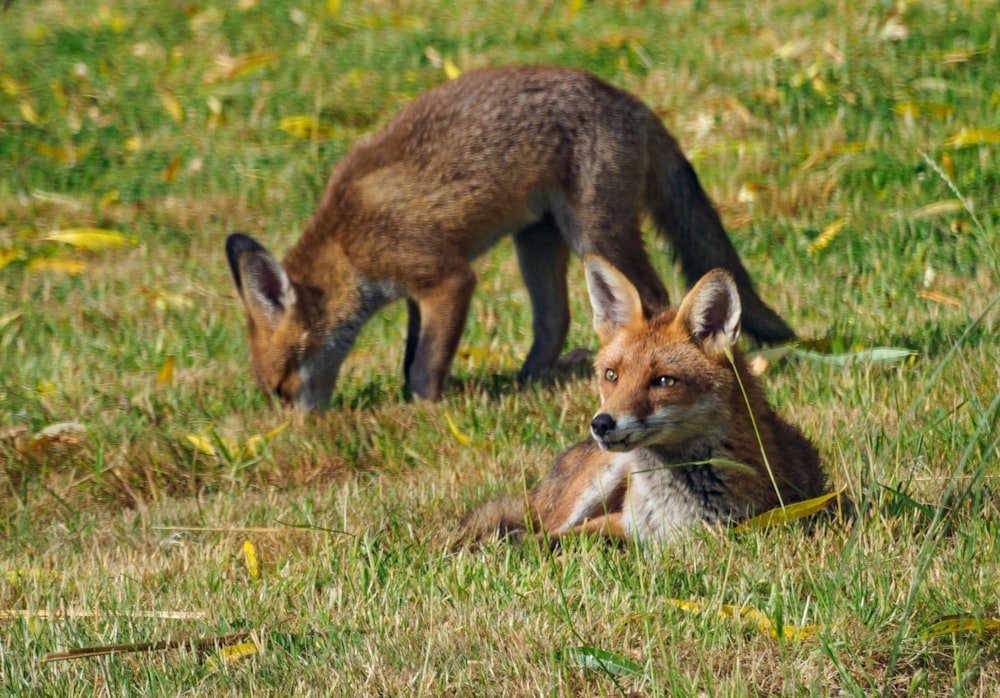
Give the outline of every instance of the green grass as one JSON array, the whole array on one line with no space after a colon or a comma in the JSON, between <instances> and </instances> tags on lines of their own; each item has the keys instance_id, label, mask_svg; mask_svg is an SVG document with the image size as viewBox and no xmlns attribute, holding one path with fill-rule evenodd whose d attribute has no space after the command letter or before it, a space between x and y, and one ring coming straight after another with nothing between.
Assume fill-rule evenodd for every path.
<instances>
[{"instance_id":1,"label":"green grass","mask_svg":"<svg viewBox=\"0 0 1000 698\"><path fill-rule=\"evenodd\" d=\"M781 695L994 696L1000 689L998 634L974 631L925 639L920 633L950 614L1000 619L998 377L1000 61L995 48L1000 3L927 1L918 3L528 3L351 2L253 3L14 2L0 20L0 269L0 682L7 695L527 695ZM523 389L512 378L530 343L528 304L509 242L477 262L480 286L446 398L439 406L401 401L404 309L393 305L369 324L343 371L331 411L294 422L257 454L208 457L186 437L212 433L241 444L286 420L249 381L242 313L222 253L228 231L246 230L280 253L288 249L313 210L331 166L356 138L382 125L411 97L446 78L437 57L466 69L521 61L583 66L636 93L659 112L689 154L764 295L804 337L824 352L893 345L920 352L906 365L840 367L785 359L764 374L771 400L817 442L835 486L844 487L863 512L855 525L786 526L751 534L698 534L669 548L620 550L574 540L555 558L530 546L451 547L459 516L487 497L532 483L565 447L583 437L598 397L589 375L567 372ZM207 637L260 628L260 654L219 667L187 649L42 663L45 654L75 647ZM39 239L53 230L84 227L118 230L136 244L89 252ZM777 625L823 626L807 639L774 639L751 620L719 617L720 604L753 606ZM594 347L580 265L573 264L574 320L568 347ZM326 139L298 139L278 128L282 117L310 115L328 129ZM624 660L621 676L583 667L579 647L596 647ZM684 290L666 247L651 237L649 250L676 299ZM37 269L39 258L83 262L79 275ZM848 222L824 249L809 253L809 244L841 218ZM251 540L263 564L258 580L249 576L243 541ZM980 129L983 142L958 148L945 143L964 129ZM84 428L42 441L34 435L60 421ZM168 356L177 359L172 382L155 381ZM683 611L671 599L708 603L705 612ZM183 620L148 615L167 610L200 614ZM170 526L222 529L177 533ZM225 61L259 55L257 65ZM453 436L447 416L470 444Z\"/></svg>"}]
</instances>

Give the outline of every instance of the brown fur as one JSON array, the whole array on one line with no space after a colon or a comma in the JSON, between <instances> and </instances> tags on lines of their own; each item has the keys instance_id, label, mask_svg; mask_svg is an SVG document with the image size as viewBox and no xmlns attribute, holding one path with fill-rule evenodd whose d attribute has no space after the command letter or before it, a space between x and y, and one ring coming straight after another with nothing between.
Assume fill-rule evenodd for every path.
<instances>
[{"instance_id":1,"label":"brown fur","mask_svg":"<svg viewBox=\"0 0 1000 698\"><path fill-rule=\"evenodd\" d=\"M744 304L748 331L765 341L792 339L793 331L759 298L711 203L680 148L655 115L636 98L583 71L558 67L518 66L469 73L426 92L408 105L381 131L357 143L335 167L314 217L281 265L250 237L236 233L226 241L230 267L247 310L251 361L258 383L287 402L306 409L326 406L340 367L362 325L383 305L403 296L408 300L409 322L404 369L409 389L420 398L438 399L457 347L476 280L469 261L512 234L534 311L534 343L519 375L524 380L538 375L558 359L570 322L565 274L570 252L600 254L633 282L648 313L666 309L669 297L643 249L639 224L646 213L673 244L691 282L713 267L724 267L733 274Z\"/></svg>"},{"instance_id":2,"label":"brown fur","mask_svg":"<svg viewBox=\"0 0 1000 698\"><path fill-rule=\"evenodd\" d=\"M740 306L735 284L726 271L713 270L698 283L676 309L645 319L637 291L626 278L602 259L589 256L585 262L595 325L603 344L595 363L601 386L602 406L592 421L592 438L567 450L527 496L504 498L472 513L463 524L467 536L518 535L529 530L550 540L587 531L614 538L667 539L700 522L716 525L737 521L773 508L822 494L826 483L815 448L806 437L774 412L734 346L739 333Z\"/></svg>"}]
</instances>

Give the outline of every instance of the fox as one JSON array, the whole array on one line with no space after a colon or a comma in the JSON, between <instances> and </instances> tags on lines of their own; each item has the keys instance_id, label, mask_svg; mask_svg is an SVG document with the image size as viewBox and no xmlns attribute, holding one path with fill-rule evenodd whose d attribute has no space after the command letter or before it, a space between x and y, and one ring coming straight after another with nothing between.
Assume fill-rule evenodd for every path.
<instances>
[{"instance_id":1,"label":"fox","mask_svg":"<svg viewBox=\"0 0 1000 698\"><path fill-rule=\"evenodd\" d=\"M696 283L677 307L646 318L638 288L605 259L590 254L584 258L585 277L593 313L593 324L602 346L594 359L602 403L590 423L590 438L567 449L531 490L494 499L467 515L460 528L462 538L483 540L495 537L519 539L529 535L553 545L566 536L592 535L616 541L669 542L701 524L717 528L784 505L822 495L826 488L826 479L814 444L772 409L736 345L740 333L741 301L736 281L727 270L712 269Z\"/></svg>"},{"instance_id":2,"label":"fox","mask_svg":"<svg viewBox=\"0 0 1000 698\"><path fill-rule=\"evenodd\" d=\"M566 268L572 255L596 254L612 262L635 286L647 314L667 309L670 299L644 248L641 225L646 216L671 243L689 284L714 267L726 268L734 278L744 307L746 329L762 342L783 342L796 337L789 325L760 298L713 205L679 145L652 110L634 96L579 68L518 64L466 73L418 95L379 131L358 141L333 168L315 213L281 263L250 235L234 232L226 238L226 257L246 315L251 369L259 386L285 404L304 411L327 408L341 367L363 325L387 303L406 298L407 332L403 365L405 394L432 401L440 399L459 343L477 279L470 262L504 238L511 237L532 308L532 344L516 378L522 382L536 378L558 360L571 320Z\"/></svg>"}]
</instances>

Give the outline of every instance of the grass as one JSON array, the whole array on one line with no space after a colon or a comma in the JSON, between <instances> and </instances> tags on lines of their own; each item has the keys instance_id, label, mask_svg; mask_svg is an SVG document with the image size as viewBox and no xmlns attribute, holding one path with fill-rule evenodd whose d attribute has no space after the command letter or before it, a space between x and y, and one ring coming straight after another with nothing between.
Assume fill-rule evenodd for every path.
<instances>
[{"instance_id":1,"label":"grass","mask_svg":"<svg viewBox=\"0 0 1000 698\"><path fill-rule=\"evenodd\" d=\"M931 0L915 3L579 3L304 2L92 3L14 1L0 24L0 449L0 614L0 654L0 681L9 695L351 694L764 695L994 696L1000 688L997 632L922 635L951 614L998 619L998 293L998 3ZM777 362L764 376L770 398L817 442L833 481L858 503L863 515L852 527L790 525L744 534L698 534L668 549L617 549L575 540L556 558L528 546L449 547L458 517L485 497L533 482L564 447L582 438L598 398L590 376L570 371L521 389L512 378L530 340L527 301L508 242L477 262L480 286L446 398L439 406L402 402L403 308L393 305L370 323L343 371L332 410L291 424L257 453L220 454L221 439L243 444L286 420L248 380L243 319L221 251L226 232L245 229L280 253L289 248L315 205L331 165L359 136L381 126L412 96L444 79L444 59L463 69L516 62L551 62L585 67L638 94L658 111L690 156L765 296L819 352L894 345L919 352L905 364ZM46 654L67 648L219 636L253 628L262 651L230 663L179 650L43 663ZM135 243L89 251L39 239L54 230L92 227L120 231ZM752 620L719 616L721 604L754 607L774 626L822 626L806 639L775 639ZM574 321L568 346L594 347L579 264L573 265ZM684 290L667 249L651 236L650 251L676 299ZM314 138L298 138L279 127L290 116L311 116L325 128ZM586 667L601 655L582 646L610 652L621 674ZM38 260L83 264L78 274L43 269ZM263 565L254 579L243 557L249 539ZM190 434L214 440L217 456L196 449ZM170 381L156 381L169 356L177 363ZM686 612L671 599L699 601L707 609ZM42 439L42 430L62 422L78 423Z\"/></svg>"}]
</instances>

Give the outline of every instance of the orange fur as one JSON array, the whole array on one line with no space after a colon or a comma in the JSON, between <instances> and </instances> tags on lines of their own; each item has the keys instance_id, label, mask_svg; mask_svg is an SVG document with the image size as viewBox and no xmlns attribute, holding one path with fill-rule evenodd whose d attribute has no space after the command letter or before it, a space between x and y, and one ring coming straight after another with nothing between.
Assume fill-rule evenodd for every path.
<instances>
[{"instance_id":1,"label":"orange fur","mask_svg":"<svg viewBox=\"0 0 1000 698\"><path fill-rule=\"evenodd\" d=\"M713 267L724 267L733 274L745 307L748 330L765 341L793 338L793 331L759 298L693 168L653 112L632 96L583 71L558 67L518 66L469 73L426 92L408 105L381 131L357 143L334 168L315 215L281 265L251 237L236 232L225 245L233 276L247 311L251 362L258 384L304 410L326 406L341 366L363 324L385 304L406 297L410 319L404 365L408 388L420 398L439 399L458 344L476 280L469 261L512 234L534 313L534 342L518 377L535 378L558 359L570 323L566 270L570 252L598 254L608 259L634 284L648 313L666 309L669 299L644 250L639 225L646 214L671 241L691 282Z\"/></svg>"},{"instance_id":2,"label":"orange fur","mask_svg":"<svg viewBox=\"0 0 1000 698\"><path fill-rule=\"evenodd\" d=\"M477 537L531 530L551 540L567 535L594 533L610 538L668 539L698 523L723 524L823 493L825 481L816 450L806 437L774 412L734 346L739 334L740 303L735 284L727 272L713 269L694 286L678 308L645 319L638 292L626 277L602 259L588 255L585 264L596 329L603 345L595 360L603 403L591 423L592 438L567 450L526 497L509 498L473 513L465 522L466 534Z\"/></svg>"}]
</instances>

